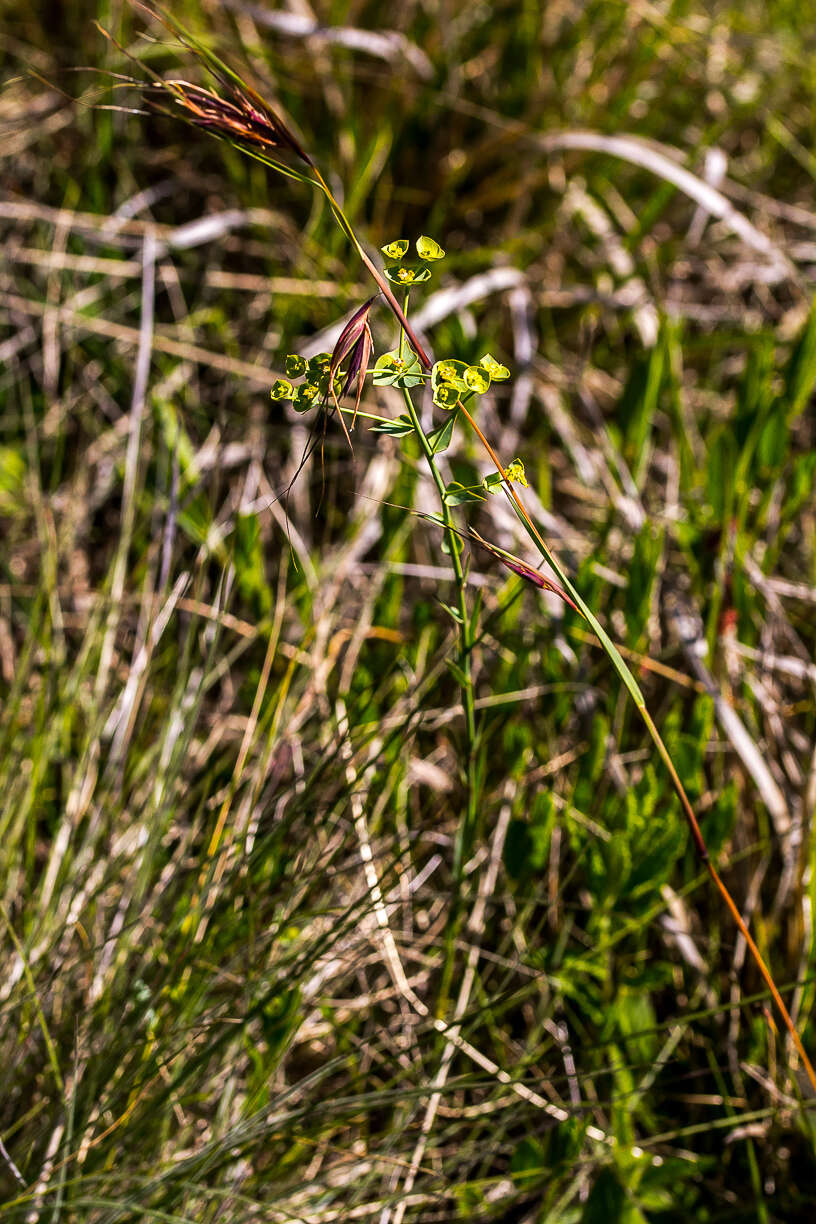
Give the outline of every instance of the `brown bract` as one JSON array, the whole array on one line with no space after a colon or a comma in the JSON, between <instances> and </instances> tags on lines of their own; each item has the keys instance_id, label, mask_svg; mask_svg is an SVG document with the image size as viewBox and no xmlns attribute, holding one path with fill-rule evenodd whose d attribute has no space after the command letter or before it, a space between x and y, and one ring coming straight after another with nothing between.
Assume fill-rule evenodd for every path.
<instances>
[{"instance_id":1,"label":"brown bract","mask_svg":"<svg viewBox=\"0 0 816 1224\"><path fill-rule=\"evenodd\" d=\"M357 310L346 325L336 343L332 354L329 375L329 388L336 406L340 409L333 387L333 380L340 366L348 355L349 364L341 394L348 394L356 379L357 388L352 428L355 422L362 392L364 379L371 353L373 344L368 318L371 309L378 295L374 295Z\"/></svg>"}]
</instances>

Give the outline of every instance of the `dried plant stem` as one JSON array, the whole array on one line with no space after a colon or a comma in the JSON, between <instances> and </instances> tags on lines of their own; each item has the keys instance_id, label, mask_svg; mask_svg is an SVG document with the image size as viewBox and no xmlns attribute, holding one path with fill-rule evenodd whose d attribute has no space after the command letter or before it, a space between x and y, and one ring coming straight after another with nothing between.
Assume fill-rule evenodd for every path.
<instances>
[{"instance_id":1,"label":"dried plant stem","mask_svg":"<svg viewBox=\"0 0 816 1224\"><path fill-rule=\"evenodd\" d=\"M801 1059L811 1085L816 1094L816 1074L795 1025L775 983L773 976L737 907L730 892L711 861L707 847L691 804L664 742L647 709L642 705L639 712L668 771L680 802L699 856L718 890L738 929L745 940L757 967L768 988Z\"/></svg>"}]
</instances>

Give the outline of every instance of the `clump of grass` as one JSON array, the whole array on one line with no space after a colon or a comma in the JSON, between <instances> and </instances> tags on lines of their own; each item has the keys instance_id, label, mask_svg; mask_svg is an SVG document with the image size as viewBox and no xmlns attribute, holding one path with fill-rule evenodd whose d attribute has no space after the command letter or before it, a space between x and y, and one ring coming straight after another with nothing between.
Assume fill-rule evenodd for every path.
<instances>
[{"instance_id":1,"label":"clump of grass","mask_svg":"<svg viewBox=\"0 0 816 1224\"><path fill-rule=\"evenodd\" d=\"M549 582L549 589L558 591L589 625L636 706L679 799L696 851L722 899L773 998L816 1096L816 1072L772 975L731 894L712 861L696 815L668 749L648 709L638 683L611 638L568 577L532 519L503 463L469 409L472 400L490 386L490 367L496 361L487 354L480 367L471 367L473 381L481 369L481 382L468 381L468 373L454 357L432 364L406 318L409 288L418 279L414 270L401 264L409 244L400 238L386 245L384 253L396 261L388 278L407 286L403 305L398 304L383 272L374 265L319 170L274 112L243 81L234 86L235 74L173 21L170 26L230 91L229 101L179 80L156 83L176 98L189 121L210 131L281 172L318 186L388 303L424 374L434 385L434 402L467 423L494 464L501 488L544 561L552 568L561 585ZM404 360L401 340L399 354L393 355L387 382L401 389L411 430L418 439L439 495L441 517L458 592L457 618L460 626L460 648L457 664L467 731L467 802L456 843L454 875L460 881L465 857L472 850L478 802L478 786L475 767L477 736L471 658L478 618L469 610L460 541L451 513L452 506L481 499L481 491L445 486L435 456L450 443L452 429L445 425L431 438L423 430L410 391L420 379L397 368ZM329 362L326 393L339 406L334 381L339 378L344 390L357 381L356 417L371 344L367 321L373 298L355 313L339 339ZM313 173L303 175L267 156L269 147L290 147ZM426 266L445 254L433 239L417 239L417 255ZM489 545L524 580L543 586L522 563ZM348 368L341 372L341 363L350 356Z\"/></svg>"},{"instance_id":2,"label":"clump of grass","mask_svg":"<svg viewBox=\"0 0 816 1224\"><path fill-rule=\"evenodd\" d=\"M436 487L398 384L378 380L422 369L407 339L366 383L353 433L355 388L264 407L271 357L370 295L319 197L269 190L262 167L180 125L88 108L75 112L27 79L2 94L8 191L1 203L0 535L0 865L4 1096L0 1111L0 1215L103 1224L155 1217L211 1221L372 1218L687 1219L736 1211L759 1221L809 1219L814 1146L769 995L695 860L665 769L588 623L557 592L545 620L530 582L567 590L530 549L501 475L461 413L409 391L434 452L462 554L475 699L477 808L472 854L453 878L467 787L458 594ZM657 142L673 144L674 180L700 170L711 140L729 155L722 192L812 280L806 143L812 93L780 6L620 14L592 0L574 25L556 11L503 21L470 6L443 33L407 11L401 29L431 55L436 79L383 74L360 29L315 26L306 45L286 33L267 37L239 1L206 9L212 40L272 69L282 102L274 110L323 168L356 230L384 244L385 271L420 268L386 238L427 228L449 246L442 292L429 298L436 349L477 367L489 348L514 376L467 405L538 528L638 679L702 826L801 1026L812 1012L812 645L813 334L794 285L734 239L722 200L716 226L648 169ZM110 49L91 37L81 4L59 15L36 0L11 18L4 65L24 46L43 78ZM176 67L177 46L150 42L145 63L230 100L219 78ZM308 469L282 502L314 417L333 413L313 484ZM330 20L365 25L369 11L340 1ZM674 636L676 595L703 618ZM638 161L611 161L610 129L650 138L613 144ZM308 172L292 148L264 152ZM377 300L368 318L375 339L386 333ZM387 282L402 306L407 279Z\"/></svg>"}]
</instances>

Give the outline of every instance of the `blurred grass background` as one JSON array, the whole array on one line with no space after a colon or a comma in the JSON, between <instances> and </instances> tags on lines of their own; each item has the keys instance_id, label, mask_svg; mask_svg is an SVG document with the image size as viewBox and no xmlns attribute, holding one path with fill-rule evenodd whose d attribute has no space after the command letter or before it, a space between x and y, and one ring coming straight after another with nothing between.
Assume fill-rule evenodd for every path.
<instances>
[{"instance_id":1,"label":"blurred grass background","mask_svg":"<svg viewBox=\"0 0 816 1224\"><path fill-rule=\"evenodd\" d=\"M449 871L462 802L462 711L446 660L456 652L449 563L432 528L397 507L435 508L415 450L358 428L352 454L337 427L285 500L309 424L267 397L287 352L330 347L320 335L371 292L324 205L218 142L161 117L126 112L141 103L106 74L135 70L93 26L96 19L159 74L194 77L188 56L128 4L0 2L0 128L0 965L0 1215L18 1221L685 1221L812 1220L815 1134L806 1089L753 968L694 858L671 788L605 659L570 611L509 581L484 554L470 556L470 581L485 603L476 655L481 791L477 845L458 896ZM371 247L426 232L449 252L423 303L433 352L473 360L489 349L515 376L481 403L481 422L505 460L524 459L532 508L584 596L628 653L738 900L813 1052L813 817L816 806L816 418L814 33L792 3L565 2L251 5L237 0L177 0L172 11L236 63L288 114ZM515 519L494 497L473 518L485 536L528 556ZM450 475L469 484L488 470L464 436L447 455ZM388 389L369 389L371 410L397 415ZM380 351L395 339L384 312L374 326Z\"/></svg>"}]
</instances>

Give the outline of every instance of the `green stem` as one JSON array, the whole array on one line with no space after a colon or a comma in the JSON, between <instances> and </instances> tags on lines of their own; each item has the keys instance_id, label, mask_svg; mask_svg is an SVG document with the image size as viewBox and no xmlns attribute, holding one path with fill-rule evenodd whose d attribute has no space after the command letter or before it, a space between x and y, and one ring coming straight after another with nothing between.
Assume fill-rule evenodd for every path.
<instances>
[{"instance_id":1,"label":"green stem","mask_svg":"<svg viewBox=\"0 0 816 1224\"><path fill-rule=\"evenodd\" d=\"M454 877L459 883L475 830L477 793L475 695L472 676L473 625L469 614L466 595L466 584L459 551L459 540L445 496L445 485L431 445L423 429L409 392L403 387L403 394L408 414L438 491L457 590L460 631L460 668L463 679L460 683L466 730L466 769L467 803L465 818L460 824L457 834L454 855Z\"/></svg>"},{"instance_id":2,"label":"green stem","mask_svg":"<svg viewBox=\"0 0 816 1224\"><path fill-rule=\"evenodd\" d=\"M400 361L403 357L405 337L405 330L401 326L399 336L399 355ZM410 289L409 287L405 289L402 308L403 312L407 319L408 304L410 293Z\"/></svg>"}]
</instances>

